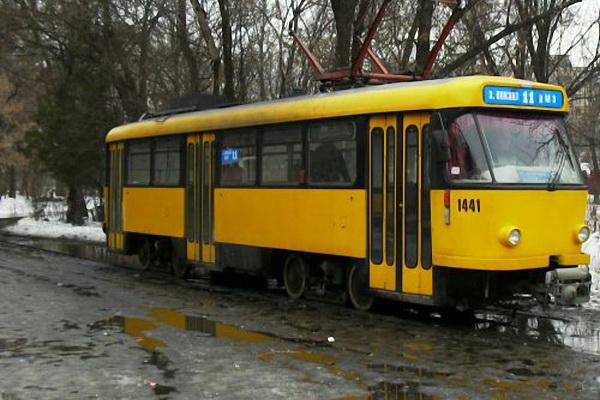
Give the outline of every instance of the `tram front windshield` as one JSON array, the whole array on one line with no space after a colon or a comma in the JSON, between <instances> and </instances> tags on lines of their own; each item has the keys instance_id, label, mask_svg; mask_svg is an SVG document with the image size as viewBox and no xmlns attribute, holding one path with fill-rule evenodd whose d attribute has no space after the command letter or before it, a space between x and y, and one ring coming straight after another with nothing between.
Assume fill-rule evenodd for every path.
<instances>
[{"instance_id":1,"label":"tram front windshield","mask_svg":"<svg viewBox=\"0 0 600 400\"><path fill-rule=\"evenodd\" d=\"M582 184L582 178L561 117L520 113L481 111L463 114L450 120L446 126L450 158L448 162L448 172L451 182L458 183L544 184L551 186L559 184Z\"/></svg>"}]
</instances>

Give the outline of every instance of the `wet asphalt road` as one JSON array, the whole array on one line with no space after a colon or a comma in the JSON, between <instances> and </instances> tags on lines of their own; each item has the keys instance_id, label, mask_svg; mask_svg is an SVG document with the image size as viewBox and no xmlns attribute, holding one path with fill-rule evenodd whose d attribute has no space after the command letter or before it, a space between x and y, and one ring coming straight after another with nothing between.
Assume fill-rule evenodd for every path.
<instances>
[{"instance_id":1,"label":"wet asphalt road","mask_svg":"<svg viewBox=\"0 0 600 400\"><path fill-rule=\"evenodd\" d=\"M206 281L178 282L160 271L143 272L138 269L79 259L0 241L0 399L253 399L567 399L600 399L600 313L593 309L537 310L512 316L502 312L479 314L478 318L444 319L397 305L381 307L377 312L361 313L336 305L307 300L296 302L287 299L281 291L218 286ZM102 250L85 250L99 259Z\"/></svg>"}]
</instances>

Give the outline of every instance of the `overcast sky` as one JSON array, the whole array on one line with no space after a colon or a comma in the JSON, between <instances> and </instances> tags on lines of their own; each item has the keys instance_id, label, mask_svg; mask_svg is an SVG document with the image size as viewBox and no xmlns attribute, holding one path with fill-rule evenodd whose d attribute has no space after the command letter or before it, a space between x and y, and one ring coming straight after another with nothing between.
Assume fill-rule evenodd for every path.
<instances>
[{"instance_id":1,"label":"overcast sky","mask_svg":"<svg viewBox=\"0 0 600 400\"><path fill-rule=\"evenodd\" d=\"M560 48L555 50L560 53L567 51L572 42L572 38L580 36L580 32L588 28L590 24L598 18L600 11L600 0L583 0L582 4L572 6L572 10L575 12L576 18L574 23L570 30L565 35L561 43L556 43ZM581 44L575 49L571 51L571 61L574 65L579 66L586 65L590 60L593 55L598 44L598 24L586 35L586 42Z\"/></svg>"}]
</instances>

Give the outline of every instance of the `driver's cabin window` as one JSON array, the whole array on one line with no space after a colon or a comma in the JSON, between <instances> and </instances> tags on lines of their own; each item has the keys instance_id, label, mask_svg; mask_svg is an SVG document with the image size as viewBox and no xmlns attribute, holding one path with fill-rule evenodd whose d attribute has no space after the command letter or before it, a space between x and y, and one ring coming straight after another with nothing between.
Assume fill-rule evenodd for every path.
<instances>
[{"instance_id":1,"label":"driver's cabin window","mask_svg":"<svg viewBox=\"0 0 600 400\"><path fill-rule=\"evenodd\" d=\"M447 129L448 140L450 156L447 166L449 176L451 181L456 182L482 181L491 182L491 178L485 157L485 153L480 139L474 117L470 114L464 114L451 121Z\"/></svg>"}]
</instances>

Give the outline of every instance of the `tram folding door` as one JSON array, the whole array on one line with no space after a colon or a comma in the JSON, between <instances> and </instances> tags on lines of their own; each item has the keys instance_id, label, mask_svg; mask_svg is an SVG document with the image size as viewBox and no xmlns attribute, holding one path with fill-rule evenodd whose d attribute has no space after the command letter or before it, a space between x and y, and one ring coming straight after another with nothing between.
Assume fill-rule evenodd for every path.
<instances>
[{"instance_id":1,"label":"tram folding door","mask_svg":"<svg viewBox=\"0 0 600 400\"><path fill-rule=\"evenodd\" d=\"M432 294L432 283L431 266L422 266L420 257L423 239L421 231L422 177L421 169L422 153L422 131L429 121L429 115L420 113L400 115L393 114L371 116L369 132L369 279L371 288L402 293L428 296Z\"/></svg>"},{"instance_id":2,"label":"tram folding door","mask_svg":"<svg viewBox=\"0 0 600 400\"><path fill-rule=\"evenodd\" d=\"M106 197L108 203L106 209L108 212L107 218L108 224L107 236L108 248L115 251L120 251L124 250L124 246L122 200L124 169L124 143L113 143L109 145L109 171L108 194Z\"/></svg>"},{"instance_id":3,"label":"tram folding door","mask_svg":"<svg viewBox=\"0 0 600 400\"><path fill-rule=\"evenodd\" d=\"M187 172L186 193L186 228L187 250L187 260L194 263L212 264L215 260L213 209L213 182L214 134L188 135L186 147Z\"/></svg>"},{"instance_id":4,"label":"tram folding door","mask_svg":"<svg viewBox=\"0 0 600 400\"><path fill-rule=\"evenodd\" d=\"M370 118L369 152L369 262L370 287L394 292L397 288L397 272L396 235L403 232L397 232L395 218L397 201L395 188L397 175L395 166L398 153L402 153L402 141L398 141L397 127L398 115L391 114L374 116Z\"/></svg>"}]
</instances>

